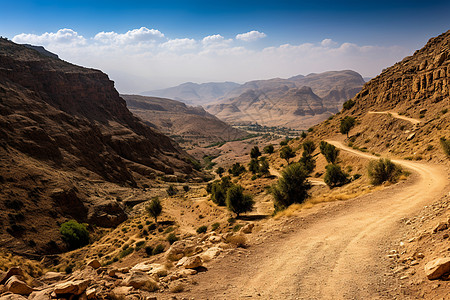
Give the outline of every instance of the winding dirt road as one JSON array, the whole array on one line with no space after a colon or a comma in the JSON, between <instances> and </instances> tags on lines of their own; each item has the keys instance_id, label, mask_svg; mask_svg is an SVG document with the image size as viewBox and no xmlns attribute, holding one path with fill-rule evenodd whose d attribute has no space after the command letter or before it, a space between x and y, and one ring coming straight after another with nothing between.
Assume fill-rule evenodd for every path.
<instances>
[{"instance_id":1,"label":"winding dirt road","mask_svg":"<svg viewBox=\"0 0 450 300\"><path fill-rule=\"evenodd\" d=\"M398 228L402 218L410 216L416 212L423 206L431 203L448 190L448 176L444 169L438 166L402 160L392 160L412 171L410 179L374 193L343 202L335 202L316 209L303 217L292 218L283 226L270 232L262 232L257 235L255 243L249 249L239 250L210 265L208 271L197 275L197 280L199 284L183 295L197 299L246 299L250 298L265 299L394 299L397 282L387 275L389 262L387 256L390 247L400 247L392 244L401 238ZM336 141L328 141L341 149L366 158L377 158L347 147Z\"/></svg>"}]
</instances>

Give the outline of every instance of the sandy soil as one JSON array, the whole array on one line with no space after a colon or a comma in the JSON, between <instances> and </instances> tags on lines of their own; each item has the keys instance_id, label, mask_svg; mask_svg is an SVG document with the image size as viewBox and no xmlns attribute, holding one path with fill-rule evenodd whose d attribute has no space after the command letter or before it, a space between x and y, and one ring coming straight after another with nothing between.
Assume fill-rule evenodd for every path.
<instances>
[{"instance_id":1,"label":"sandy soil","mask_svg":"<svg viewBox=\"0 0 450 300\"><path fill-rule=\"evenodd\" d=\"M444 169L438 166L402 160L392 160L413 172L410 179L391 186L381 191L343 202L328 203L300 213L297 217L289 219L281 225L255 234L248 249L240 249L209 266L209 271L197 275L198 284L180 295L197 299L241 299L248 298L271 299L394 299L400 295L399 287L395 280L388 276L389 263L387 255L394 242L399 240L401 234L398 230L398 222L403 218L408 217L443 194L447 184L447 175ZM375 157L344 146L341 142L328 141L345 151L371 159Z\"/></svg>"}]
</instances>

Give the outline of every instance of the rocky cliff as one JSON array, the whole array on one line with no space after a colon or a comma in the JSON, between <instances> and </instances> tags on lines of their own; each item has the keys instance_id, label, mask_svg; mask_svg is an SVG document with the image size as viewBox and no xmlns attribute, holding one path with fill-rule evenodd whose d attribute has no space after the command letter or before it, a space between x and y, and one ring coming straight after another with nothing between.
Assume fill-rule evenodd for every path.
<instances>
[{"instance_id":1,"label":"rocky cliff","mask_svg":"<svg viewBox=\"0 0 450 300\"><path fill-rule=\"evenodd\" d=\"M110 182L117 186L134 187L159 176L170 174L181 180L187 180L195 175L188 155L166 136L154 130L132 115L114 87L114 83L101 71L79 67L57 59L43 55L36 51L0 38L0 200L0 223L0 246L8 245L18 250L32 248L36 251L58 251L54 244L59 242L58 224L70 218L102 226L115 226L126 218L123 207L114 197L102 198L93 186L93 182Z\"/></svg>"}]
</instances>

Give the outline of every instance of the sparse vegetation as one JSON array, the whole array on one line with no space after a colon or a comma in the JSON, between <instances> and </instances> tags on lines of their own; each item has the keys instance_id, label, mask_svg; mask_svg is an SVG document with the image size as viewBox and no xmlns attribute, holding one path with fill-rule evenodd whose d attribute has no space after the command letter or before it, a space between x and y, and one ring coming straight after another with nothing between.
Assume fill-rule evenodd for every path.
<instances>
[{"instance_id":1,"label":"sparse vegetation","mask_svg":"<svg viewBox=\"0 0 450 300\"><path fill-rule=\"evenodd\" d=\"M249 163L248 167L250 172L253 174L255 174L259 172L259 163L258 159L254 158L252 158Z\"/></svg>"},{"instance_id":2,"label":"sparse vegetation","mask_svg":"<svg viewBox=\"0 0 450 300\"><path fill-rule=\"evenodd\" d=\"M295 157L295 153L290 146L284 146L280 151L280 158L285 159L289 165L289 160L294 157Z\"/></svg>"},{"instance_id":3,"label":"sparse vegetation","mask_svg":"<svg viewBox=\"0 0 450 300\"><path fill-rule=\"evenodd\" d=\"M371 183L375 185L379 185L386 181L389 182L394 183L398 181L399 177L402 173L402 169L398 166L388 159L382 159L377 160L373 160L369 162L368 169L368 174L371 180Z\"/></svg>"},{"instance_id":4,"label":"sparse vegetation","mask_svg":"<svg viewBox=\"0 0 450 300\"><path fill-rule=\"evenodd\" d=\"M219 167L216 169L216 173L221 177L222 175L225 171L223 167Z\"/></svg>"},{"instance_id":5,"label":"sparse vegetation","mask_svg":"<svg viewBox=\"0 0 450 300\"><path fill-rule=\"evenodd\" d=\"M355 122L356 122L355 118L348 116L347 116L341 120L340 127L340 131L342 134L346 134L348 139L348 134L351 129L355 126Z\"/></svg>"},{"instance_id":6,"label":"sparse vegetation","mask_svg":"<svg viewBox=\"0 0 450 300\"><path fill-rule=\"evenodd\" d=\"M349 181L348 178L348 174L343 171L342 170L340 166L335 164L330 164L326 166L326 171L324 179L324 181L330 188L341 186L345 184Z\"/></svg>"},{"instance_id":7,"label":"sparse vegetation","mask_svg":"<svg viewBox=\"0 0 450 300\"><path fill-rule=\"evenodd\" d=\"M270 145L268 145L263 148L263 152L267 154L272 154L274 151L274 147L271 143Z\"/></svg>"},{"instance_id":8,"label":"sparse vegetation","mask_svg":"<svg viewBox=\"0 0 450 300\"><path fill-rule=\"evenodd\" d=\"M159 244L153 249L152 254L152 255L156 255L164 252L165 250L165 246L163 244Z\"/></svg>"},{"instance_id":9,"label":"sparse vegetation","mask_svg":"<svg viewBox=\"0 0 450 300\"><path fill-rule=\"evenodd\" d=\"M243 167L240 163L236 163L232 165L232 166L228 171L231 175L236 177L245 172L246 170L244 166Z\"/></svg>"},{"instance_id":10,"label":"sparse vegetation","mask_svg":"<svg viewBox=\"0 0 450 300\"><path fill-rule=\"evenodd\" d=\"M166 240L171 244L173 244L175 242L179 240L179 239L176 235L175 233L171 233L167 236Z\"/></svg>"},{"instance_id":11,"label":"sparse vegetation","mask_svg":"<svg viewBox=\"0 0 450 300\"><path fill-rule=\"evenodd\" d=\"M228 189L227 193L226 204L228 209L239 217L240 214L251 211L253 208L254 202L251 196L243 193L244 191L243 187L239 185L234 185Z\"/></svg>"},{"instance_id":12,"label":"sparse vegetation","mask_svg":"<svg viewBox=\"0 0 450 300\"><path fill-rule=\"evenodd\" d=\"M225 206L226 196L227 190L233 185L229 176L225 176L218 180L214 181L211 186L211 200L215 203L220 206Z\"/></svg>"},{"instance_id":13,"label":"sparse vegetation","mask_svg":"<svg viewBox=\"0 0 450 300\"><path fill-rule=\"evenodd\" d=\"M148 212L150 216L154 218L155 222L156 224L158 216L160 216L162 212L162 205L158 197L154 197L146 207L146 211ZM150 227L149 225L149 229L150 231Z\"/></svg>"},{"instance_id":14,"label":"sparse vegetation","mask_svg":"<svg viewBox=\"0 0 450 300\"><path fill-rule=\"evenodd\" d=\"M355 105L355 101L354 101L351 99L347 100L345 103L344 101L343 108L344 110L348 110L350 109Z\"/></svg>"},{"instance_id":15,"label":"sparse vegetation","mask_svg":"<svg viewBox=\"0 0 450 300\"><path fill-rule=\"evenodd\" d=\"M196 231L198 234L205 233L207 230L207 226L205 225L198 227Z\"/></svg>"},{"instance_id":16,"label":"sparse vegetation","mask_svg":"<svg viewBox=\"0 0 450 300\"><path fill-rule=\"evenodd\" d=\"M216 230L220 227L220 223L216 222L217 223L213 223L211 226L211 230L215 231Z\"/></svg>"},{"instance_id":17,"label":"sparse vegetation","mask_svg":"<svg viewBox=\"0 0 450 300\"><path fill-rule=\"evenodd\" d=\"M177 190L173 184L171 184L166 190L168 196L173 196L177 194Z\"/></svg>"},{"instance_id":18,"label":"sparse vegetation","mask_svg":"<svg viewBox=\"0 0 450 300\"><path fill-rule=\"evenodd\" d=\"M339 154L339 148L338 150L335 146L328 143L324 141L321 141L320 146L320 150L323 155L328 163L333 164L337 163L337 159Z\"/></svg>"},{"instance_id":19,"label":"sparse vegetation","mask_svg":"<svg viewBox=\"0 0 450 300\"><path fill-rule=\"evenodd\" d=\"M76 220L71 220L62 224L61 223L60 232L62 235L62 239L66 242L68 246L71 250L79 248L84 246L89 243L89 233L87 229L87 225L78 223Z\"/></svg>"},{"instance_id":20,"label":"sparse vegetation","mask_svg":"<svg viewBox=\"0 0 450 300\"><path fill-rule=\"evenodd\" d=\"M275 211L279 211L285 209L292 204L297 203L303 203L308 196L308 190L312 187L307 180L308 172L300 163L295 163L290 165L283 170L282 175L279 179L277 183L271 187L271 192L274 198L274 203Z\"/></svg>"},{"instance_id":21,"label":"sparse vegetation","mask_svg":"<svg viewBox=\"0 0 450 300\"><path fill-rule=\"evenodd\" d=\"M261 157L261 153L258 147L259 146L255 146L251 149L250 156L253 159L257 159L260 155Z\"/></svg>"},{"instance_id":22,"label":"sparse vegetation","mask_svg":"<svg viewBox=\"0 0 450 300\"><path fill-rule=\"evenodd\" d=\"M184 185L183 188L184 191L187 192L191 189L190 188L188 185Z\"/></svg>"}]
</instances>

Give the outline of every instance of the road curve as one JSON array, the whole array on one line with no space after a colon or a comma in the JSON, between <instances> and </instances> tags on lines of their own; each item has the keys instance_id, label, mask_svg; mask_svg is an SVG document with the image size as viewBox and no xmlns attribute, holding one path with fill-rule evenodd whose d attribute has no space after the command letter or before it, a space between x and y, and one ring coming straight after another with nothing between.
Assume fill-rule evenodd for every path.
<instances>
[{"instance_id":1,"label":"road curve","mask_svg":"<svg viewBox=\"0 0 450 300\"><path fill-rule=\"evenodd\" d=\"M331 204L318 209L317 213L308 215L304 218L293 218L288 228L274 233L263 243L252 246L245 255L235 256L229 255L210 266L208 272L198 275L198 284L185 296L192 296L196 299L248 299L249 297L259 299L392 299L394 284L384 275L388 264L386 256L392 242L398 238L398 223L402 218L411 216L423 206L433 202L446 191L448 180L446 171L441 167L410 161L392 160L413 172L410 179L377 192L350 200ZM351 149L336 141L327 141L343 150L370 159L377 157Z\"/></svg>"}]
</instances>

